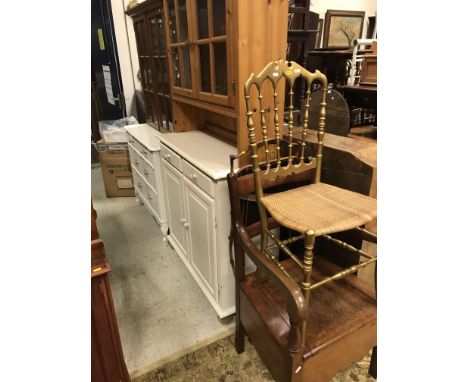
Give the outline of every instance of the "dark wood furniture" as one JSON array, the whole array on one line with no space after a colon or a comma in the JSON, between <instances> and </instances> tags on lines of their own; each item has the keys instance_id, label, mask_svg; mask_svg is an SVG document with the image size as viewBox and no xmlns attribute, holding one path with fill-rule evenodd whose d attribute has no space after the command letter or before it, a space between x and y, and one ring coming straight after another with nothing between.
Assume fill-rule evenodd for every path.
<instances>
[{"instance_id":1,"label":"dark wood furniture","mask_svg":"<svg viewBox=\"0 0 468 382\"><path fill-rule=\"evenodd\" d=\"M333 85L334 89L347 83L348 71L349 69L348 62L352 57L352 51L348 49L336 49L322 48L320 49L312 50L308 52L306 68L310 71L319 70L327 76L329 83Z\"/></svg>"},{"instance_id":2,"label":"dark wood furniture","mask_svg":"<svg viewBox=\"0 0 468 382\"><path fill-rule=\"evenodd\" d=\"M363 58L360 76L360 85L377 85L377 54L371 55L365 55Z\"/></svg>"},{"instance_id":3,"label":"dark wood furniture","mask_svg":"<svg viewBox=\"0 0 468 382\"><path fill-rule=\"evenodd\" d=\"M295 0L292 2L290 1L288 12L289 23L288 28L286 59L297 62L304 67L306 66L308 50L315 48L316 36L319 32L318 26L319 22L319 14L310 11L310 0ZM296 81L296 85L294 90L295 104L300 105L305 96L305 90L306 86L304 81Z\"/></svg>"},{"instance_id":4,"label":"dark wood furniture","mask_svg":"<svg viewBox=\"0 0 468 382\"><path fill-rule=\"evenodd\" d=\"M164 8L162 0L148 0L125 12L134 19L133 20L140 68L140 73L139 77L141 82L145 106L146 122L162 131L173 131L172 102L172 95L170 85L170 75L166 43L166 30L164 24Z\"/></svg>"},{"instance_id":5,"label":"dark wood furniture","mask_svg":"<svg viewBox=\"0 0 468 382\"><path fill-rule=\"evenodd\" d=\"M343 95L347 102L350 110L361 109L358 122L352 122L352 126L367 125L373 125L377 126L377 85L367 85L358 84L354 85L345 85L340 87L339 90Z\"/></svg>"},{"instance_id":6,"label":"dark wood furniture","mask_svg":"<svg viewBox=\"0 0 468 382\"><path fill-rule=\"evenodd\" d=\"M110 265L106 262L103 242L99 237L96 225L96 213L91 206L91 377L93 382L131 382L124 359L113 303L108 274L111 270Z\"/></svg>"}]
</instances>

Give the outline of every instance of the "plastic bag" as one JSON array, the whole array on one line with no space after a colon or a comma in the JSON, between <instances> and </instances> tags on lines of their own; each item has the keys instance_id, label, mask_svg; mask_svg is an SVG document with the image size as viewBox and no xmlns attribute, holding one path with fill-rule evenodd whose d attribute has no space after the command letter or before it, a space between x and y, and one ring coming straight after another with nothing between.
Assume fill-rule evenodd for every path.
<instances>
[{"instance_id":1,"label":"plastic bag","mask_svg":"<svg viewBox=\"0 0 468 382\"><path fill-rule=\"evenodd\" d=\"M99 128L100 134L105 143L120 142L128 142L126 131L123 127L130 125L137 125L138 123L137 119L133 116L129 117L125 117L117 120L99 121Z\"/></svg>"}]
</instances>

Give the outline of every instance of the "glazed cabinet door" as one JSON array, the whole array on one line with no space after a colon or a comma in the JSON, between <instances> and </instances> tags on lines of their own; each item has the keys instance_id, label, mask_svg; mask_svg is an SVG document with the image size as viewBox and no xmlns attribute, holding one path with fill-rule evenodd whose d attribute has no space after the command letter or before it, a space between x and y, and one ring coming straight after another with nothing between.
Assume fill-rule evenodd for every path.
<instances>
[{"instance_id":1,"label":"glazed cabinet door","mask_svg":"<svg viewBox=\"0 0 468 382\"><path fill-rule=\"evenodd\" d=\"M172 85L173 93L191 97L195 97L194 84L193 48L191 38L192 19L191 14L191 6L192 4L190 0L165 0L168 37Z\"/></svg>"},{"instance_id":2,"label":"glazed cabinet door","mask_svg":"<svg viewBox=\"0 0 468 382\"><path fill-rule=\"evenodd\" d=\"M159 125L164 129L173 131L172 120L172 107L170 87L168 58L167 54L166 39L163 12L163 4L162 3L152 11L147 14L147 23L149 30L150 49L154 72L154 76L153 80L154 86L154 106L157 111L157 120Z\"/></svg>"},{"instance_id":3,"label":"glazed cabinet door","mask_svg":"<svg viewBox=\"0 0 468 382\"><path fill-rule=\"evenodd\" d=\"M214 200L207 195L190 181L184 178L185 198L187 211L189 243L189 247L190 261L194 269L211 295L216 299L216 276L215 272L216 268L215 259L215 229L214 206Z\"/></svg>"},{"instance_id":4,"label":"glazed cabinet door","mask_svg":"<svg viewBox=\"0 0 468 382\"><path fill-rule=\"evenodd\" d=\"M187 235L188 221L186 215L184 201L183 179L183 175L164 160L163 161L163 173L166 190L165 190L167 205L170 235L179 247L183 254L187 259Z\"/></svg>"},{"instance_id":5,"label":"glazed cabinet door","mask_svg":"<svg viewBox=\"0 0 468 382\"><path fill-rule=\"evenodd\" d=\"M147 122L152 125L157 125L157 116L158 112L155 105L154 94L153 95L154 79L153 66L151 58L151 51L148 39L148 32L145 14L134 19L134 28L138 54L138 58L140 67L140 76L144 100Z\"/></svg>"},{"instance_id":6,"label":"glazed cabinet door","mask_svg":"<svg viewBox=\"0 0 468 382\"><path fill-rule=\"evenodd\" d=\"M194 0L195 8L193 13L194 17L194 40L198 87L198 99L226 106L232 106L233 96L233 85L231 76L232 72L230 67L232 60L230 37L231 19L232 11L229 9L231 0Z\"/></svg>"}]
</instances>

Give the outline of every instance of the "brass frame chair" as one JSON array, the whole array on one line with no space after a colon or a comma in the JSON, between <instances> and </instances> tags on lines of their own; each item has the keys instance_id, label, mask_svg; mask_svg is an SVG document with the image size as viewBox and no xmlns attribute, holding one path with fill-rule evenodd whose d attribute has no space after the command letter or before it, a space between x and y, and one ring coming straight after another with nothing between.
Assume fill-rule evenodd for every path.
<instances>
[{"instance_id":1,"label":"brass frame chair","mask_svg":"<svg viewBox=\"0 0 468 382\"><path fill-rule=\"evenodd\" d=\"M264 275L278 287L285 299L290 327L287 346L289 354L285 362L287 371L278 369L278 361L268 361L269 356L257 340L256 346L261 356L277 380L299 381L303 362L317 350L309 351L306 358L307 323L310 310L314 309L313 303L309 306L311 292L334 281L340 280L377 260L361 250L331 236L331 234L354 229L363 239L376 243L378 237L361 227L376 217L376 201L370 197L320 182L325 128L327 78L318 71L311 73L293 61L278 60L270 63L257 75L251 74L244 86L249 144L248 149L236 156L231 156L231 172L228 177L231 205L232 224L231 239L234 243L235 260L231 257L236 276L236 350L242 352L245 330L250 337L255 337L253 326L260 330L261 324L251 325L256 319L244 318L241 300L250 294L253 302L255 298L248 288L264 282ZM314 242L318 236L366 259L344 270L316 258L321 270L316 270L313 278ZM346 282L353 287L362 299L359 312L366 311L366 337L356 354L371 344L367 351L375 345L376 295L356 277L351 276ZM306 140L308 132L309 102L312 84L319 82L323 92L317 131L318 141L315 157L311 155ZM307 87L301 142L293 141L293 96L294 82L300 76L304 76ZM284 77L289 89L289 120L286 138L280 137L279 121L280 117L277 93L279 82ZM242 222L240 199L254 191L260 221L247 227ZM266 81L272 84L274 138L268 138L267 118L262 86ZM258 266L254 279L247 287L246 282L244 252ZM298 289L298 272L280 262L273 252L275 248L285 254L302 274ZM299 233L285 240L280 240L271 229L280 226L285 227ZM308 180L310 184L270 194L265 193L263 189L294 184ZM305 249L302 258L291 251L288 246L303 239ZM250 156L250 164L234 171L234 161L246 155ZM256 141L254 113L257 109L262 139ZM250 97L252 86L257 88L258 109L254 106L255 100ZM252 237L261 234L260 250L252 243ZM340 284L335 292L337 296L349 291ZM335 364L339 367L343 367L342 359L348 358L342 356ZM358 333L360 324L355 320L353 329ZM322 279L317 280L317 274L322 275ZM343 338L350 333L338 335ZM330 373L321 375L330 377ZM245 326L250 326L250 333ZM316 381L322 380L318 375Z\"/></svg>"}]
</instances>

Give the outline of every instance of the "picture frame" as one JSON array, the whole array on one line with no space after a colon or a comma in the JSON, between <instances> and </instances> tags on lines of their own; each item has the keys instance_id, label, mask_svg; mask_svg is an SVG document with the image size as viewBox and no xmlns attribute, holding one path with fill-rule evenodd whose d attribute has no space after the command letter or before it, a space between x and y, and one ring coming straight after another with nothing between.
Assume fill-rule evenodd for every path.
<instances>
[{"instance_id":1,"label":"picture frame","mask_svg":"<svg viewBox=\"0 0 468 382\"><path fill-rule=\"evenodd\" d=\"M323 42L323 48L337 48L348 49L352 47L352 42L355 38L360 39L362 35L365 13L364 11L331 10L327 10L324 21Z\"/></svg>"}]
</instances>

